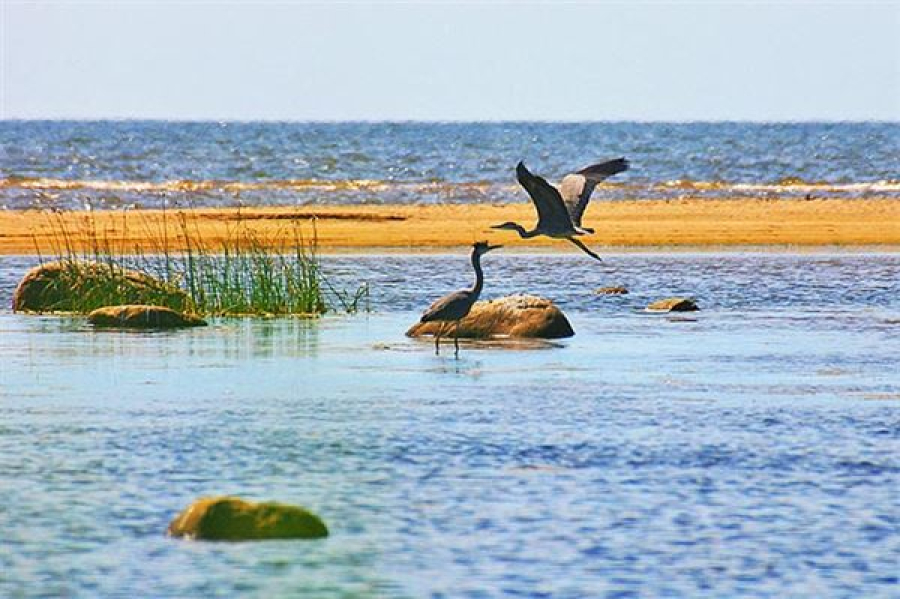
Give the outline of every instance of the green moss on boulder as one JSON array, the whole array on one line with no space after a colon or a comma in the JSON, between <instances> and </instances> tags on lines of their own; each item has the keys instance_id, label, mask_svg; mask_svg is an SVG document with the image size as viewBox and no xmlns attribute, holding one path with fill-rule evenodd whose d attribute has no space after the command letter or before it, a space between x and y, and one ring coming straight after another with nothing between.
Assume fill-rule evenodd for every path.
<instances>
[{"instance_id":1,"label":"green moss on boulder","mask_svg":"<svg viewBox=\"0 0 900 599\"><path fill-rule=\"evenodd\" d=\"M161 305L180 311L188 310L191 306L188 295L177 287L140 272L102 263L78 260L64 260L40 265L30 270L19 283L13 295L12 307L15 312L74 312L87 313L97 308L110 305L141 304Z\"/></svg>"},{"instance_id":2,"label":"green moss on boulder","mask_svg":"<svg viewBox=\"0 0 900 599\"><path fill-rule=\"evenodd\" d=\"M315 539L329 536L328 529L319 517L303 508L271 502L261 503L250 502L234 497L209 497L196 500L176 517L169 525L168 532L170 536L202 540L237 541L280 539Z\"/></svg>"}]
</instances>

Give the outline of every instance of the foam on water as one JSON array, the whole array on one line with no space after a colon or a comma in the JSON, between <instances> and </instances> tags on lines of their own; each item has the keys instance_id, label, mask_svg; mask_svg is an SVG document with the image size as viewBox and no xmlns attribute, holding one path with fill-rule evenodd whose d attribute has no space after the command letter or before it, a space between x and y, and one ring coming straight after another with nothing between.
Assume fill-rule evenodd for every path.
<instances>
[{"instance_id":1,"label":"foam on water","mask_svg":"<svg viewBox=\"0 0 900 599\"><path fill-rule=\"evenodd\" d=\"M139 181L115 180L82 180L14 177L0 180L0 194L6 201L5 208L116 208L124 206L132 208L158 208L164 206L196 207L230 205L409 203L486 203L526 201L518 185L484 182L427 182L423 183L365 179L328 180L324 179L234 181L203 180ZM660 199L694 197L717 199L769 197L866 198L879 197L900 198L900 182L884 181L861 183L809 183L793 178L787 181L769 184L676 180L659 183L602 183L595 188L594 195L604 200L639 199Z\"/></svg>"},{"instance_id":2,"label":"foam on water","mask_svg":"<svg viewBox=\"0 0 900 599\"><path fill-rule=\"evenodd\" d=\"M623 155L631 159L632 169L615 177L597 193L603 199L695 197L821 196L830 197L900 196L900 123L261 123L74 122L0 121L0 206L8 208L157 207L170 203L201 206L274 205L317 203L525 202L525 197L514 181L513 165L523 158L534 171L556 181L568 171L592 162Z\"/></svg>"}]
</instances>

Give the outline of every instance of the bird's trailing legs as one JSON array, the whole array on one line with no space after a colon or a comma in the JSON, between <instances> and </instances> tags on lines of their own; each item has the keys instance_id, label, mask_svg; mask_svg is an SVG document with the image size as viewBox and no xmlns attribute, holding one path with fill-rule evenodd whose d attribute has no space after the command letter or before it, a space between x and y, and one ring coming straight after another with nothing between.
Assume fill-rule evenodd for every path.
<instances>
[{"instance_id":1,"label":"bird's trailing legs","mask_svg":"<svg viewBox=\"0 0 900 599\"><path fill-rule=\"evenodd\" d=\"M458 359L459 353L459 345L458 341L459 333L460 321L457 321L454 330L454 338L455 354L455 358Z\"/></svg>"},{"instance_id":2,"label":"bird's trailing legs","mask_svg":"<svg viewBox=\"0 0 900 599\"><path fill-rule=\"evenodd\" d=\"M602 261L601 257L590 249L581 241L573 237L567 237L566 239L575 245L587 254L598 261Z\"/></svg>"}]
</instances>

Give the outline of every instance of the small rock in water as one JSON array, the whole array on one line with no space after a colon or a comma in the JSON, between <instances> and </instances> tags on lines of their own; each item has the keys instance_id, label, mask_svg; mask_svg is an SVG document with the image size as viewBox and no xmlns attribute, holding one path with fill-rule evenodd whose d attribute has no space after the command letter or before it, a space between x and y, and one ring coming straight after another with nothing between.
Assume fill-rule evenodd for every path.
<instances>
[{"instance_id":1,"label":"small rock in water","mask_svg":"<svg viewBox=\"0 0 900 599\"><path fill-rule=\"evenodd\" d=\"M525 338L541 338L548 339L570 337L575 334L568 320L562 311L549 299L525 295L514 295L487 301L477 301L467 316L461 320L458 334L460 338L468 338L483 339L498 336ZM405 334L410 337L436 334L444 326L444 337L449 338L453 336L454 323L431 322L414 324Z\"/></svg>"},{"instance_id":2,"label":"small rock in water","mask_svg":"<svg viewBox=\"0 0 900 599\"><path fill-rule=\"evenodd\" d=\"M609 286L607 287L603 287L596 289L595 293L602 295L624 295L629 293L628 289L623 286Z\"/></svg>"},{"instance_id":3,"label":"small rock in water","mask_svg":"<svg viewBox=\"0 0 900 599\"><path fill-rule=\"evenodd\" d=\"M327 537L329 533L323 521L317 516L301 507L270 502L256 503L233 497L211 497L198 499L172 520L167 531L170 536L201 540L238 541L277 539L313 539Z\"/></svg>"},{"instance_id":4,"label":"small rock in water","mask_svg":"<svg viewBox=\"0 0 900 599\"><path fill-rule=\"evenodd\" d=\"M697 304L692 298L677 297L673 297L656 301L647 306L646 311L663 312L687 312L700 310Z\"/></svg>"},{"instance_id":5,"label":"small rock in water","mask_svg":"<svg viewBox=\"0 0 900 599\"><path fill-rule=\"evenodd\" d=\"M112 328L168 329L200 326L206 326L207 322L196 316L184 314L162 306L138 305L123 305L121 306L109 306L96 309L88 315L88 321L94 326Z\"/></svg>"}]
</instances>

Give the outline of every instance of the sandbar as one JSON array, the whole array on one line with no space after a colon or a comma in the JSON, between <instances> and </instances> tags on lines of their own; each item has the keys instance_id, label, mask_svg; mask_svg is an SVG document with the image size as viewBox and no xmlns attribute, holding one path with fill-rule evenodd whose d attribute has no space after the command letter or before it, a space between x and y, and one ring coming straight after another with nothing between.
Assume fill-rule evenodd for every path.
<instances>
[{"instance_id":1,"label":"sandbar","mask_svg":"<svg viewBox=\"0 0 900 599\"><path fill-rule=\"evenodd\" d=\"M535 211L529 202L498 205L457 204L433 205L313 205L281 207L172 210L82 211L0 210L0 255L59 254L63 231L72 251L88 251L97 238L115 253L158 252L163 242L169 251L185 250L184 229L209 250L214 250L239 230L250 231L259 242L274 247L299 234L310 240L314 234L321 252L401 251L418 252L457 250L483 238L521 251L580 251L564 241L545 238L522 240L512 231L490 230L490 225L514 220L530 228L535 220ZM872 246L893 251L900 249L900 199L877 197L852 199L643 199L597 202L590 206L583 222L597 233L581 239L598 250L651 248L676 251L682 249L853 247Z\"/></svg>"}]
</instances>

